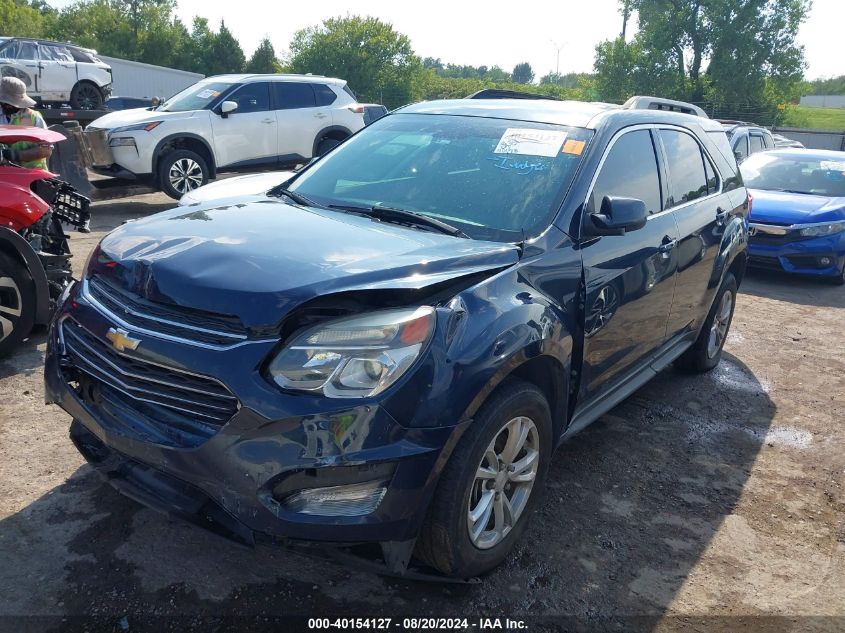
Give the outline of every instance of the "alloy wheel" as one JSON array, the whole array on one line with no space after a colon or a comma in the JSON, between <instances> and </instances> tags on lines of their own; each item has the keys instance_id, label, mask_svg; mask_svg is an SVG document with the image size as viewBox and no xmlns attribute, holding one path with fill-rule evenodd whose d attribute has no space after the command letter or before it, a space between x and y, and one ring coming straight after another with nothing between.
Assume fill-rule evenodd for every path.
<instances>
[{"instance_id":1,"label":"alloy wheel","mask_svg":"<svg viewBox=\"0 0 845 633\"><path fill-rule=\"evenodd\" d=\"M168 175L170 183L176 191L183 194L196 189L202 185L203 177L202 169L198 163L192 159L188 158L180 158L171 165Z\"/></svg>"},{"instance_id":2,"label":"alloy wheel","mask_svg":"<svg viewBox=\"0 0 845 633\"><path fill-rule=\"evenodd\" d=\"M534 422L528 417L521 416L512 419L503 426L487 447L476 472L467 508L467 524L471 542L480 549L489 549L501 542L515 526L526 507L537 475L540 459L539 432Z\"/></svg>"},{"instance_id":3,"label":"alloy wheel","mask_svg":"<svg viewBox=\"0 0 845 633\"><path fill-rule=\"evenodd\" d=\"M16 322L8 317L14 317L19 318L22 313L22 301L20 291L17 285L13 279L0 273L0 342L11 336Z\"/></svg>"},{"instance_id":4,"label":"alloy wheel","mask_svg":"<svg viewBox=\"0 0 845 633\"><path fill-rule=\"evenodd\" d=\"M727 290L723 295L718 309L714 317L710 332L707 350L708 358L714 358L721 348L727 335L730 321L733 304L733 293Z\"/></svg>"},{"instance_id":5,"label":"alloy wheel","mask_svg":"<svg viewBox=\"0 0 845 633\"><path fill-rule=\"evenodd\" d=\"M99 104L100 98L96 89L93 86L87 85L81 85L78 89L78 93L77 100L80 106L80 109L87 110L95 109Z\"/></svg>"}]
</instances>

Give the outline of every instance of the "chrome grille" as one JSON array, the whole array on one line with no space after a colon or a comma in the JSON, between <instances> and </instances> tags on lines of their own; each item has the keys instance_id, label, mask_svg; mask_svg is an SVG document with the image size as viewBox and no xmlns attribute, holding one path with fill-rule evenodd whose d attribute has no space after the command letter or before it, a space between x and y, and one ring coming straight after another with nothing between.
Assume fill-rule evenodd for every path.
<instances>
[{"instance_id":1,"label":"chrome grille","mask_svg":"<svg viewBox=\"0 0 845 633\"><path fill-rule=\"evenodd\" d=\"M92 300L113 316L125 322L127 326L156 335L173 338L188 342L198 342L213 346L231 346L247 339L247 330L237 317L196 310L170 304L152 302L117 287L100 277L95 276L84 281L83 291L87 298Z\"/></svg>"},{"instance_id":2,"label":"chrome grille","mask_svg":"<svg viewBox=\"0 0 845 633\"><path fill-rule=\"evenodd\" d=\"M211 436L239 410L239 401L222 383L215 379L156 364L120 353L69 318L60 325L66 356L64 367L68 381L81 378L70 373L74 369L82 373L87 385L94 388L78 390L84 399L107 411L114 420L124 427L129 421L137 421L150 432L157 432L174 444L194 445Z\"/></svg>"}]
</instances>

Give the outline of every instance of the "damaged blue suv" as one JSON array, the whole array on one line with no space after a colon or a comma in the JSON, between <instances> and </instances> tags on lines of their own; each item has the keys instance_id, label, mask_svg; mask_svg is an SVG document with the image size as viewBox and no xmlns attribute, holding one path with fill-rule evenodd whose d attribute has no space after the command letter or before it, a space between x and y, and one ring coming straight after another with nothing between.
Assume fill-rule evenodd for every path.
<instances>
[{"instance_id":1,"label":"damaged blue suv","mask_svg":"<svg viewBox=\"0 0 845 633\"><path fill-rule=\"evenodd\" d=\"M747 195L722 126L671 102L641 98L624 106L523 99L452 100L411 105L384 117L268 193L179 208L125 224L105 237L90 255L81 281L63 296L49 336L45 375L47 399L72 415L71 438L86 459L121 492L147 504L244 542L380 544L384 568L398 574L420 567L461 579L490 571L506 557L539 500L554 447L616 405L672 362L692 371L708 371L719 362L746 263Z\"/></svg>"}]
</instances>

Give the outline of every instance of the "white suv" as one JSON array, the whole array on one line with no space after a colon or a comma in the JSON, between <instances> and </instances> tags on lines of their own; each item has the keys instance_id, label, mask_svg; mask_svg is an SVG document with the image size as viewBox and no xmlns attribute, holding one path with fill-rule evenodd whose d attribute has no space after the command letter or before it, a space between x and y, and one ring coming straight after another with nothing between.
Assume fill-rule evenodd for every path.
<instances>
[{"instance_id":1,"label":"white suv","mask_svg":"<svg viewBox=\"0 0 845 633\"><path fill-rule=\"evenodd\" d=\"M112 72L110 66L98 58L95 51L68 44L35 39L0 37L0 75L18 77L25 83L28 94L43 104L60 104L69 103L73 108L94 110L100 109L112 90Z\"/></svg>"},{"instance_id":2,"label":"white suv","mask_svg":"<svg viewBox=\"0 0 845 633\"><path fill-rule=\"evenodd\" d=\"M250 168L269 169L301 163L325 153L364 126L364 110L343 80L309 75L258 75L240 74L209 77L175 95L157 108L128 110L107 114L90 124L88 131L106 130L113 161L112 165L94 167L99 174L151 182L174 199L203 185L219 172Z\"/></svg>"}]
</instances>

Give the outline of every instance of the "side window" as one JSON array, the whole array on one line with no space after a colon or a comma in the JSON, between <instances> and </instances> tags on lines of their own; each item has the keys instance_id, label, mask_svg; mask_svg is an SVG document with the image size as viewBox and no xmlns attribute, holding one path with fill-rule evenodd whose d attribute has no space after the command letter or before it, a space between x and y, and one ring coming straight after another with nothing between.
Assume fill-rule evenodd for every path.
<instances>
[{"instance_id":1,"label":"side window","mask_svg":"<svg viewBox=\"0 0 845 633\"><path fill-rule=\"evenodd\" d=\"M716 193L719 189L719 177L708 157L705 154L704 159L705 170L707 181L707 190L708 194Z\"/></svg>"},{"instance_id":2,"label":"side window","mask_svg":"<svg viewBox=\"0 0 845 633\"><path fill-rule=\"evenodd\" d=\"M67 49L73 60L73 61L85 63L93 63L95 60L87 53L81 50L73 48L69 48Z\"/></svg>"},{"instance_id":3,"label":"side window","mask_svg":"<svg viewBox=\"0 0 845 633\"><path fill-rule=\"evenodd\" d=\"M269 84L264 82L243 85L230 96L226 99L238 102L238 107L235 113L248 113L269 111L270 107Z\"/></svg>"},{"instance_id":4,"label":"side window","mask_svg":"<svg viewBox=\"0 0 845 633\"><path fill-rule=\"evenodd\" d=\"M747 136L743 135L738 136L738 141L734 147L734 151L736 158L737 162L740 162L749 156Z\"/></svg>"},{"instance_id":5,"label":"side window","mask_svg":"<svg viewBox=\"0 0 845 633\"><path fill-rule=\"evenodd\" d=\"M336 94L329 86L322 84L314 84L313 87L316 97L316 106L327 106L332 104L337 98Z\"/></svg>"},{"instance_id":6,"label":"side window","mask_svg":"<svg viewBox=\"0 0 845 633\"><path fill-rule=\"evenodd\" d=\"M763 139L762 135L756 134L751 134L749 138L750 142L750 153L753 154L764 150L764 146Z\"/></svg>"},{"instance_id":7,"label":"side window","mask_svg":"<svg viewBox=\"0 0 845 633\"><path fill-rule=\"evenodd\" d=\"M35 43L31 42L21 41L18 46L17 53L15 58L19 60L36 60L38 59L36 47Z\"/></svg>"},{"instance_id":8,"label":"side window","mask_svg":"<svg viewBox=\"0 0 845 633\"><path fill-rule=\"evenodd\" d=\"M5 45L0 48L0 59L15 59L17 54L17 41L11 41Z\"/></svg>"},{"instance_id":9,"label":"side window","mask_svg":"<svg viewBox=\"0 0 845 633\"><path fill-rule=\"evenodd\" d=\"M315 93L310 83L286 82L273 82L273 87L275 95L275 99L276 109L296 109L314 107L316 106Z\"/></svg>"},{"instance_id":10,"label":"side window","mask_svg":"<svg viewBox=\"0 0 845 633\"><path fill-rule=\"evenodd\" d=\"M634 198L642 200L650 214L662 211L660 182L656 156L650 132L646 130L637 130L623 135L613 144L597 178L590 198L588 212L592 213L599 211L604 196L613 196Z\"/></svg>"},{"instance_id":11,"label":"side window","mask_svg":"<svg viewBox=\"0 0 845 633\"><path fill-rule=\"evenodd\" d=\"M707 195L708 187L702 151L697 141L689 134L675 130L661 129L660 135L666 154L666 158L669 171L669 206L679 205Z\"/></svg>"},{"instance_id":12,"label":"side window","mask_svg":"<svg viewBox=\"0 0 845 633\"><path fill-rule=\"evenodd\" d=\"M62 46L50 45L43 45L39 45L39 53L42 61L73 62L74 60L68 49Z\"/></svg>"}]
</instances>

